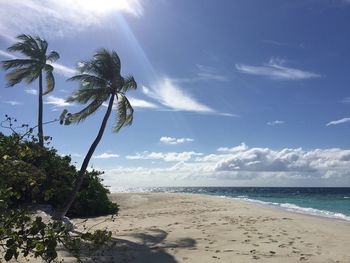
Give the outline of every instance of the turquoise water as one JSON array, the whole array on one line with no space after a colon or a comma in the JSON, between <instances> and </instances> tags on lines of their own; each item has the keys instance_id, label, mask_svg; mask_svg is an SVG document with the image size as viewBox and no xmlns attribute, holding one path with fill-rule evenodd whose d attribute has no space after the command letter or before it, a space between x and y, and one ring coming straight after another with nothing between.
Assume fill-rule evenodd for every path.
<instances>
[{"instance_id":1,"label":"turquoise water","mask_svg":"<svg viewBox=\"0 0 350 263\"><path fill-rule=\"evenodd\" d=\"M119 192L173 192L206 194L238 199L276 207L293 212L313 215L330 218L350 221L350 188L318 188L272 187L160 187L158 188L130 188L116 190Z\"/></svg>"}]
</instances>

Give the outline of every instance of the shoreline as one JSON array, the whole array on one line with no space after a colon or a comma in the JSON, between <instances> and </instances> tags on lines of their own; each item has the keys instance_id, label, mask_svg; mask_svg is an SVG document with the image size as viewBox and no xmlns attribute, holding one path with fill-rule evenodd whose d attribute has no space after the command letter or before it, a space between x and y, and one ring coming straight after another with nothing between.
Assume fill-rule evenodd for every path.
<instances>
[{"instance_id":1,"label":"shoreline","mask_svg":"<svg viewBox=\"0 0 350 263\"><path fill-rule=\"evenodd\" d=\"M210 196L230 199L238 201L242 201L249 204L253 204L268 208L271 208L287 212L299 214L304 215L331 220L350 222L350 215L345 214L341 212L325 210L326 209L321 209L310 207L305 207L301 206L291 203L284 203L272 202L264 201L247 197L231 196L219 195L207 193L208 194L198 193L184 192L158 191L160 192L154 191L147 191L137 192L129 191L127 192L113 192L110 194L122 194L126 193L133 194L159 193L175 193L182 194ZM310 211L304 211L308 209Z\"/></svg>"}]
</instances>

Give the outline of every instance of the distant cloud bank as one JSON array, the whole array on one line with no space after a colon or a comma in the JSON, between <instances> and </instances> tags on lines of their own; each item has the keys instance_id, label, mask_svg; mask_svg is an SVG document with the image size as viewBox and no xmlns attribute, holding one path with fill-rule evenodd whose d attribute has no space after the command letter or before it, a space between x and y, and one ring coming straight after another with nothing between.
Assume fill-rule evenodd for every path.
<instances>
[{"instance_id":1,"label":"distant cloud bank","mask_svg":"<svg viewBox=\"0 0 350 263\"><path fill-rule=\"evenodd\" d=\"M339 185L350 186L348 179L350 175L350 150L336 148L307 150L300 148L290 148L278 149L250 147L244 143L233 147L220 147L215 152L207 154L193 151L185 152L150 152L146 151L125 157L130 160L153 160L158 162L154 168L149 164L145 167L140 166L126 167L120 166L106 171L106 179L110 185L116 184L120 185L120 181L126 180L124 176L128 174L129 181L124 181L125 183L139 185L143 182L147 183L166 183L172 185L181 182L186 185L227 185L262 185L279 186L284 185L307 186L334 186Z\"/></svg>"}]
</instances>

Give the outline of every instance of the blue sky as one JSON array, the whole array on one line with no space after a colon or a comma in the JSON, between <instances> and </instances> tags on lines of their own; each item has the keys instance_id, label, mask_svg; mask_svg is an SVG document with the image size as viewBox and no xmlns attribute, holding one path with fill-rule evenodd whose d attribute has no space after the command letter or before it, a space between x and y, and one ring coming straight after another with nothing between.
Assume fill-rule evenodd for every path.
<instances>
[{"instance_id":1,"label":"blue sky","mask_svg":"<svg viewBox=\"0 0 350 263\"><path fill-rule=\"evenodd\" d=\"M64 100L78 85L65 80L74 74L74 68L80 60L89 59L95 50L102 47L117 51L122 61L123 75L133 74L138 84L138 90L130 92L129 97L135 109L134 124L117 134L110 132L116 116L111 116L108 126L91 162L92 166L105 171L105 182L113 188L132 186L199 186L207 185L224 186L350 186L350 90L350 40L348 28L350 21L350 0L264 1L239 0L235 1L183 0L123 0L117 1L107 0L63 1L14 0L0 2L0 55L3 60L19 54L9 54L6 49L20 33L39 35L49 41L49 49L58 51L62 57L55 66L56 87L54 91L45 97L45 121L55 119L65 107L73 112L81 109L82 105L68 105ZM81 124L67 127L51 124L44 127L44 133L53 136L53 144L61 154L70 154L78 166L96 135L106 107ZM17 117L22 122L35 124L37 113L37 83L27 86L20 84L13 88L6 88L5 71L0 72L0 113Z\"/></svg>"}]
</instances>

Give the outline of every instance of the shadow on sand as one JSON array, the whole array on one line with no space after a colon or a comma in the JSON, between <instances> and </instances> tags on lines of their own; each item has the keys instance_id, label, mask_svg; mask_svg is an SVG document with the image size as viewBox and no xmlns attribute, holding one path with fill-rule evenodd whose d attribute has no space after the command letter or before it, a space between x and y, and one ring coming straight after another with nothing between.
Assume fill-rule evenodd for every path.
<instances>
[{"instance_id":1,"label":"shadow on sand","mask_svg":"<svg viewBox=\"0 0 350 263\"><path fill-rule=\"evenodd\" d=\"M113 245L110 247L100 252L92 258L85 258L86 255L82 255L84 259L83 262L121 262L144 263L153 263L157 262L166 263L178 263L173 256L167 253L165 249L182 248L195 249L196 241L190 238L180 239L174 242L165 242L168 233L160 229L152 229L144 233L135 233L127 235L137 242L135 242L124 239L114 238L112 239Z\"/></svg>"}]
</instances>

